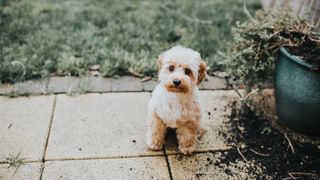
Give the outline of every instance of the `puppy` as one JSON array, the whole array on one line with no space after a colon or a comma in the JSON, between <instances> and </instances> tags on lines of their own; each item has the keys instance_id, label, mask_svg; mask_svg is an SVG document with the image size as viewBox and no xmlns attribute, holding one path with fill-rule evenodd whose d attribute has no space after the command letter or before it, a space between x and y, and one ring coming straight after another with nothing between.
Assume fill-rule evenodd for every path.
<instances>
[{"instance_id":1,"label":"puppy","mask_svg":"<svg viewBox=\"0 0 320 180\"><path fill-rule=\"evenodd\" d=\"M155 88L148 106L147 125L146 142L150 149L155 150L161 150L164 144L166 131L168 127L175 128L179 145L179 150L184 154L190 154L195 150L196 146L197 134L202 132L200 124L202 113L199 103L198 95L199 91L197 87L205 77L206 73L206 63L202 61L201 57L199 53L191 49L179 46L176 46L166 51L160 55L157 62L159 74L159 83Z\"/></svg>"}]
</instances>

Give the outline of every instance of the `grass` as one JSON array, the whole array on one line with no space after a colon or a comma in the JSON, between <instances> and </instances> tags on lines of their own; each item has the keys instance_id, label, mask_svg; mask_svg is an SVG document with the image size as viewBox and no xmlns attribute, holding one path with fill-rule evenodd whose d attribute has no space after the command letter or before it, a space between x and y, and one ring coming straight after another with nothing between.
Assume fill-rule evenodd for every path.
<instances>
[{"instance_id":1,"label":"grass","mask_svg":"<svg viewBox=\"0 0 320 180\"><path fill-rule=\"evenodd\" d=\"M231 37L231 26L237 21L242 21L246 19L243 9L243 2L251 13L260 8L260 0L204 0L200 1L184 0L165 0L161 1L135 0L121 0L117 1L107 0L0 0L0 80L13 82L46 76L52 73L59 75L86 75L90 66L95 65L100 65L100 70L103 76L109 76L131 74L140 74L144 76L156 76L155 60L162 51L178 44L192 48L200 52L209 65L209 72L224 69L224 62L218 51L224 51L227 42Z\"/></svg>"},{"instance_id":2,"label":"grass","mask_svg":"<svg viewBox=\"0 0 320 180\"><path fill-rule=\"evenodd\" d=\"M0 163L0 164L3 163L8 164L7 169L12 169L12 168L14 169L14 173L15 175L20 166L24 164L23 161L26 159L20 158L20 153L18 153L18 154L14 156L15 155L10 155L9 157L5 158L5 161Z\"/></svg>"}]
</instances>

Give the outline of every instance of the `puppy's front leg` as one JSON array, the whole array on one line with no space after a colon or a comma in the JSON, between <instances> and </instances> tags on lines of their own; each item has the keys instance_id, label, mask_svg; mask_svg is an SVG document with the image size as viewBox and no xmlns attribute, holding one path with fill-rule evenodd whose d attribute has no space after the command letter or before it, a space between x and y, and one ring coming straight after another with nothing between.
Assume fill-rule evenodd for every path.
<instances>
[{"instance_id":1,"label":"puppy's front leg","mask_svg":"<svg viewBox=\"0 0 320 180\"><path fill-rule=\"evenodd\" d=\"M190 154L195 150L196 146L197 134L199 127L199 125L198 124L193 122L194 121L189 121L185 123L178 126L176 131L179 144L179 150L184 154Z\"/></svg>"},{"instance_id":2,"label":"puppy's front leg","mask_svg":"<svg viewBox=\"0 0 320 180\"><path fill-rule=\"evenodd\" d=\"M151 150L161 150L163 147L165 140L165 136L167 127L166 126L160 118L154 114L151 114L147 122L147 131L146 138L147 144Z\"/></svg>"}]
</instances>

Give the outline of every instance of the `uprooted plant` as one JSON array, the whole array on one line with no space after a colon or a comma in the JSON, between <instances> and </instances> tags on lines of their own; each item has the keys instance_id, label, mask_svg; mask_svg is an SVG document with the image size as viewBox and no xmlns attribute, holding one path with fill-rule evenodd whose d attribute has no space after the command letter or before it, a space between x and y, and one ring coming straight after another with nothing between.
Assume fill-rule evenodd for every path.
<instances>
[{"instance_id":1,"label":"uprooted plant","mask_svg":"<svg viewBox=\"0 0 320 180\"><path fill-rule=\"evenodd\" d=\"M249 92L253 88L260 87L266 83L273 81L275 66L275 61L277 58L277 54L280 47L285 47L294 55L300 55L295 53L294 49L305 47L306 51L310 55L300 57L304 60L313 65L315 71L320 71L320 37L315 32L320 28L310 24L307 20L294 15L292 11L282 9L269 12L258 11L254 18L248 13L249 20L243 23L237 23L235 27L232 29L233 41L230 48L227 53L227 58L229 63L231 74L234 78L233 80L240 84L244 84Z\"/></svg>"}]
</instances>

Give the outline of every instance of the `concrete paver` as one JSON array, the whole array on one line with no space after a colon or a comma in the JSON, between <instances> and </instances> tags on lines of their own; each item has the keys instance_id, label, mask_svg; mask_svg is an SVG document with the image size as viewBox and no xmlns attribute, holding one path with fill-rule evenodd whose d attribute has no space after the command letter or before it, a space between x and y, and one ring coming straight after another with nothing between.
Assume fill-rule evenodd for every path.
<instances>
[{"instance_id":1,"label":"concrete paver","mask_svg":"<svg viewBox=\"0 0 320 180\"><path fill-rule=\"evenodd\" d=\"M143 82L142 83L143 79L138 78L130 76L126 76L115 78L108 78L92 76L77 77L71 76L67 76L63 77L59 76L55 76L36 80L30 80L22 82L19 82L13 85L11 84L0 84L0 95L12 95L9 93L15 92L15 95L21 95L19 96L30 95L48 94L59 93L63 93L71 95L75 94L79 94L87 92L95 92L100 93L113 91L114 92L137 92L144 91L148 92L153 90L158 83L156 79L151 80ZM199 89L204 90L214 90L225 89L228 87L225 79L220 77L210 76L199 85Z\"/></svg>"},{"instance_id":2,"label":"concrete paver","mask_svg":"<svg viewBox=\"0 0 320 180\"><path fill-rule=\"evenodd\" d=\"M111 157L133 156L163 154L160 152L149 151L145 142L145 121L148 101L150 97L150 93L108 93L106 94L89 94L72 97L64 95L57 95L56 109L53 120L52 127L48 144L48 149L46 159L63 159L78 158Z\"/></svg>"},{"instance_id":3,"label":"concrete paver","mask_svg":"<svg viewBox=\"0 0 320 180\"><path fill-rule=\"evenodd\" d=\"M32 95L46 94L47 92L48 77L40 80L33 80L17 83L14 86L14 93L23 95L26 94L34 94Z\"/></svg>"},{"instance_id":4,"label":"concrete paver","mask_svg":"<svg viewBox=\"0 0 320 180\"><path fill-rule=\"evenodd\" d=\"M158 83L158 81L154 80L150 80L142 83L143 85L143 90L146 91L153 91L156 86Z\"/></svg>"},{"instance_id":5,"label":"concrete paver","mask_svg":"<svg viewBox=\"0 0 320 180\"><path fill-rule=\"evenodd\" d=\"M14 86L11 84L0 84L0 92L1 96L3 94L9 94L13 92Z\"/></svg>"},{"instance_id":6,"label":"concrete paver","mask_svg":"<svg viewBox=\"0 0 320 180\"><path fill-rule=\"evenodd\" d=\"M53 108L54 96L38 96L27 98L26 97L14 98L0 97L0 112L1 116L0 121L0 162L10 155L14 156L20 153L20 157L32 161L38 161L42 159L44 151L48 133L52 110Z\"/></svg>"},{"instance_id":7,"label":"concrete paver","mask_svg":"<svg viewBox=\"0 0 320 180\"><path fill-rule=\"evenodd\" d=\"M137 78L129 76L125 76L117 79L112 79L112 91L142 91L143 89L141 81L139 78Z\"/></svg>"},{"instance_id":8,"label":"concrete paver","mask_svg":"<svg viewBox=\"0 0 320 180\"><path fill-rule=\"evenodd\" d=\"M27 164L20 165L18 169L14 168L15 167L8 168L8 164L0 164L0 179L3 180L36 180L40 178L41 168L41 163L25 163Z\"/></svg>"},{"instance_id":9,"label":"concrete paver","mask_svg":"<svg viewBox=\"0 0 320 180\"><path fill-rule=\"evenodd\" d=\"M230 148L223 138L219 133L219 131L223 131L225 127L224 121L228 119L231 112L231 106L227 106L234 100L239 99L239 97L234 90L229 90L225 91L221 90L214 91L200 91L200 99L203 110L203 119L202 117L203 126L206 130L206 133L202 136L198 142L197 146L196 151L201 152L211 150L221 150ZM178 153L177 141L172 137L170 137L166 146L168 154Z\"/></svg>"},{"instance_id":10,"label":"concrete paver","mask_svg":"<svg viewBox=\"0 0 320 180\"><path fill-rule=\"evenodd\" d=\"M111 80L110 78L96 77L91 76L89 77L85 77L82 79L81 80L81 85L82 89L86 92L110 92L112 90L111 85Z\"/></svg>"},{"instance_id":11,"label":"concrete paver","mask_svg":"<svg viewBox=\"0 0 320 180\"><path fill-rule=\"evenodd\" d=\"M168 169L166 165L165 156L159 157L142 157L138 158L116 159L109 159L87 160L61 161L50 161L46 162L42 178L47 180L64 179L75 179L79 180L98 179L169 179Z\"/></svg>"},{"instance_id":12,"label":"concrete paver","mask_svg":"<svg viewBox=\"0 0 320 180\"><path fill-rule=\"evenodd\" d=\"M80 91L80 78L76 77L70 77L66 76L68 77L51 77L49 81L48 88L48 92L51 93L65 93L70 94L75 92Z\"/></svg>"}]
</instances>

